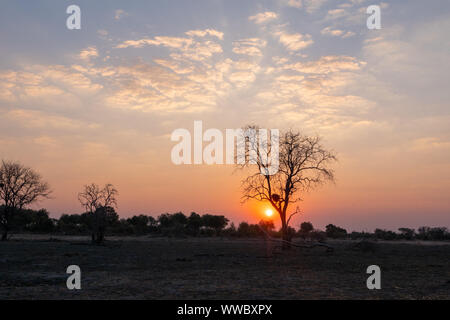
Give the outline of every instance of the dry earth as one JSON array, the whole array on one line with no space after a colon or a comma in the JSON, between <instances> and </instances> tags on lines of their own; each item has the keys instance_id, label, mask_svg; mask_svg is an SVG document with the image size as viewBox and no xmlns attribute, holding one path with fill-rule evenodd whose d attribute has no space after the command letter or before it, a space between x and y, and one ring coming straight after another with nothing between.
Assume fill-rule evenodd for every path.
<instances>
[{"instance_id":1,"label":"dry earth","mask_svg":"<svg viewBox=\"0 0 450 320\"><path fill-rule=\"evenodd\" d=\"M0 243L0 299L450 299L450 243L388 242L378 242L365 248L352 241L339 241L329 242L336 250L328 253L325 248L303 249L296 248L284 253L275 246L268 250L266 243L259 239L241 239L199 238L176 239L139 237L109 238L104 246L89 245L87 237L64 237L52 238L48 236L15 236L10 242ZM66 287L66 267L73 264L79 265L82 271L82 291L69 291ZM382 274L382 290L368 290L366 286L366 267L374 264L380 266Z\"/></svg>"}]
</instances>

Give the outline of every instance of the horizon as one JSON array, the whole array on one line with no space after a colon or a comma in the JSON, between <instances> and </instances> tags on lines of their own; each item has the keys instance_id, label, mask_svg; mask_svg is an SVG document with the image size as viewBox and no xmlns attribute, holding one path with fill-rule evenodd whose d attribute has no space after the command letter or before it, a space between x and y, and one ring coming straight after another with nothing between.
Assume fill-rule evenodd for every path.
<instances>
[{"instance_id":1,"label":"horizon","mask_svg":"<svg viewBox=\"0 0 450 320\"><path fill-rule=\"evenodd\" d=\"M80 30L68 30L66 25L68 1L55 2L48 0L37 3L3 3L0 24L1 53L0 70L0 159L17 161L36 170L53 189L52 198L33 205L33 209L46 208L53 217L84 212L76 197L84 185L112 183L119 191L117 212L122 219L141 214L153 215L176 212L223 215L237 224L243 221L256 223L263 219L267 204L253 201L241 205L243 172L236 172L236 165L175 165L171 159L171 150L177 144L169 137L176 129L186 129L194 135L194 121L203 120L203 129L237 129L253 123L268 129L296 129L308 135L320 135L325 147L336 152L338 161L333 167L337 180L304 194L302 202L290 206L293 211L298 204L304 214L294 217L291 226L297 229L306 220L322 231L328 223L353 231L372 231L377 228L395 231L399 228L450 227L450 74L444 70L450 70L450 2L438 0L426 4L417 0L411 2L350 0L336 1L199 1L188 3L182 1L125 3L118 1L101 2L77 1L82 13ZM368 30L366 7L371 4L381 5L381 30Z\"/></svg>"}]
</instances>

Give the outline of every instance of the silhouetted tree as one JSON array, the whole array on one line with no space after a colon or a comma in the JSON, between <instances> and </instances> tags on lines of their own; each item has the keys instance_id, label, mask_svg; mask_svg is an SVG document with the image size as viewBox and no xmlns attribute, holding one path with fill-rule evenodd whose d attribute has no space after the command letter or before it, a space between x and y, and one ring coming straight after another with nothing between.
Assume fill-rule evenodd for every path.
<instances>
[{"instance_id":1,"label":"silhouetted tree","mask_svg":"<svg viewBox=\"0 0 450 320\"><path fill-rule=\"evenodd\" d=\"M181 226L185 226L187 224L188 220L188 218L181 212L177 212L179 213L172 214L171 217L173 224Z\"/></svg>"},{"instance_id":2,"label":"silhouetted tree","mask_svg":"<svg viewBox=\"0 0 450 320\"><path fill-rule=\"evenodd\" d=\"M197 236L202 225L202 217L198 214L194 212L193 211L189 217L188 217L187 221L187 225L188 233L195 236L196 234Z\"/></svg>"},{"instance_id":3,"label":"silhouetted tree","mask_svg":"<svg viewBox=\"0 0 450 320\"><path fill-rule=\"evenodd\" d=\"M325 240L327 235L326 236L326 232L319 230L314 230L310 232L309 233L309 238L313 240L321 242Z\"/></svg>"},{"instance_id":4,"label":"silhouetted tree","mask_svg":"<svg viewBox=\"0 0 450 320\"><path fill-rule=\"evenodd\" d=\"M394 231L380 229L376 228L374 234L377 239L388 240L395 240L397 237L397 235Z\"/></svg>"},{"instance_id":5,"label":"silhouetted tree","mask_svg":"<svg viewBox=\"0 0 450 320\"><path fill-rule=\"evenodd\" d=\"M105 235L107 228L115 224L119 220L118 215L115 211L113 207L107 206L102 206L98 208L93 214L89 213L90 225L94 233L93 236L93 241L98 244L103 243Z\"/></svg>"},{"instance_id":6,"label":"silhouetted tree","mask_svg":"<svg viewBox=\"0 0 450 320\"><path fill-rule=\"evenodd\" d=\"M98 244L104 241L104 233L106 228L109 224L109 220L115 213L114 208L117 207L117 198L118 192L112 184L106 184L103 189L93 183L92 184L84 186L84 190L78 194L78 199L81 205L86 209L87 213L91 215L90 223L92 234L91 233L92 242Z\"/></svg>"},{"instance_id":7,"label":"silhouetted tree","mask_svg":"<svg viewBox=\"0 0 450 320\"><path fill-rule=\"evenodd\" d=\"M250 231L250 227L248 223L246 222L241 222L238 227L237 229L237 233L239 237L249 236L251 232Z\"/></svg>"},{"instance_id":8,"label":"silhouetted tree","mask_svg":"<svg viewBox=\"0 0 450 320\"><path fill-rule=\"evenodd\" d=\"M413 239L415 235L415 231L414 229L406 228L401 228L397 229L400 231L402 237L407 240L411 240Z\"/></svg>"},{"instance_id":9,"label":"silhouetted tree","mask_svg":"<svg viewBox=\"0 0 450 320\"><path fill-rule=\"evenodd\" d=\"M158 217L158 223L161 231L163 235L171 235L180 236L185 235L186 231L186 227L188 219L183 213L179 212L174 214L163 214Z\"/></svg>"},{"instance_id":10,"label":"silhouetted tree","mask_svg":"<svg viewBox=\"0 0 450 320\"><path fill-rule=\"evenodd\" d=\"M215 231L216 235L219 235L221 231L225 228L228 223L229 220L224 216L206 214L202 216L202 226L216 230Z\"/></svg>"},{"instance_id":11,"label":"silhouetted tree","mask_svg":"<svg viewBox=\"0 0 450 320\"><path fill-rule=\"evenodd\" d=\"M223 234L224 234L228 236L237 236L237 230L234 223L232 222L228 228L224 229Z\"/></svg>"},{"instance_id":12,"label":"silhouetted tree","mask_svg":"<svg viewBox=\"0 0 450 320\"><path fill-rule=\"evenodd\" d=\"M87 214L80 215L78 214L63 214L59 219L57 225L59 231L65 234L82 234L86 233L90 231L89 218Z\"/></svg>"},{"instance_id":13,"label":"silhouetted tree","mask_svg":"<svg viewBox=\"0 0 450 320\"><path fill-rule=\"evenodd\" d=\"M351 235L349 235L352 240L363 239L367 239L374 238L374 235L368 232L358 232L354 231L349 234Z\"/></svg>"},{"instance_id":14,"label":"silhouetted tree","mask_svg":"<svg viewBox=\"0 0 450 320\"><path fill-rule=\"evenodd\" d=\"M49 218L49 213L44 209L37 210L27 209L17 210L17 211L13 217L11 218L10 225L11 230L16 230L20 232L25 232L48 233L53 232L55 228L57 220ZM5 208L2 204L0 207L0 216Z\"/></svg>"},{"instance_id":15,"label":"silhouetted tree","mask_svg":"<svg viewBox=\"0 0 450 320\"><path fill-rule=\"evenodd\" d=\"M281 134L279 141L272 141L262 142L269 139L261 139L256 126L246 128L247 133L251 130L256 130L256 139L245 138L240 140L248 145L247 157L256 164L254 173L243 180L243 202L252 199L269 202L278 213L282 224L281 231L284 242L282 248L289 248L292 236L288 228L290 220L299 210L288 215L289 206L300 200L301 194L327 181L334 181L334 175L329 166L336 160L335 155L323 147L320 142L320 138L305 136L293 130L289 130ZM279 142L279 171L273 174L270 170L272 164L268 163L272 150L276 148L278 142ZM251 167L252 161L248 161L240 167Z\"/></svg>"},{"instance_id":16,"label":"silhouetted tree","mask_svg":"<svg viewBox=\"0 0 450 320\"><path fill-rule=\"evenodd\" d=\"M301 222L300 228L298 233L302 238L306 238L309 236L310 232L314 230L313 226L311 222L303 222L302 224Z\"/></svg>"},{"instance_id":17,"label":"silhouetted tree","mask_svg":"<svg viewBox=\"0 0 450 320\"><path fill-rule=\"evenodd\" d=\"M156 227L157 227L156 221L152 216L142 215L138 215L127 219L126 222L130 225L132 229L132 233L137 234L145 234L149 232L153 232L156 231Z\"/></svg>"},{"instance_id":18,"label":"silhouetted tree","mask_svg":"<svg viewBox=\"0 0 450 320\"><path fill-rule=\"evenodd\" d=\"M27 209L29 210L22 210L21 213L26 219L25 230L29 232L48 233L53 232L55 227L54 221L49 216L49 214L46 209L34 210Z\"/></svg>"},{"instance_id":19,"label":"silhouetted tree","mask_svg":"<svg viewBox=\"0 0 450 320\"><path fill-rule=\"evenodd\" d=\"M261 220L259 223L259 227L268 234L270 235L273 231L275 228L274 222L271 220Z\"/></svg>"},{"instance_id":20,"label":"silhouetted tree","mask_svg":"<svg viewBox=\"0 0 450 320\"><path fill-rule=\"evenodd\" d=\"M2 201L3 208L0 212L0 224L3 230L1 240L5 242L8 238L8 232L11 228L10 223L16 213L21 210L43 198L48 198L51 192L49 185L43 181L40 175L32 169L24 166L19 163L10 162L6 161L2 161L2 165L0 167L0 201Z\"/></svg>"},{"instance_id":21,"label":"silhouetted tree","mask_svg":"<svg viewBox=\"0 0 450 320\"><path fill-rule=\"evenodd\" d=\"M418 229L418 231L417 238L423 240L448 240L450 239L450 235L446 227L438 227L430 228L432 227L423 226Z\"/></svg>"},{"instance_id":22,"label":"silhouetted tree","mask_svg":"<svg viewBox=\"0 0 450 320\"><path fill-rule=\"evenodd\" d=\"M326 226L326 236L330 238L345 238L347 235L347 231L344 229L336 226L332 224L330 224Z\"/></svg>"}]
</instances>

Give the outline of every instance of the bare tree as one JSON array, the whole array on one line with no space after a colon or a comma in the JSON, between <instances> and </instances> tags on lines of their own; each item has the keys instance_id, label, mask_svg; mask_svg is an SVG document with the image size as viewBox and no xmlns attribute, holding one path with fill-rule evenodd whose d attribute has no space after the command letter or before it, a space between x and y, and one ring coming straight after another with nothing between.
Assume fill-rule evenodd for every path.
<instances>
[{"instance_id":1,"label":"bare tree","mask_svg":"<svg viewBox=\"0 0 450 320\"><path fill-rule=\"evenodd\" d=\"M118 192L112 184L107 184L102 188L92 182L92 184L84 186L84 190L78 194L78 199L80 203L91 217L92 241L94 243L101 243L104 239L104 233L110 217L115 215L114 207L115 209L117 206L117 198Z\"/></svg>"},{"instance_id":2,"label":"bare tree","mask_svg":"<svg viewBox=\"0 0 450 320\"><path fill-rule=\"evenodd\" d=\"M281 133L278 141L270 141L266 139L266 143L261 145L261 138L251 139L246 139L246 156L248 161L240 166L255 171L242 181L243 189L243 201L254 199L258 201L269 202L278 213L280 217L282 228L282 236L284 248L290 247L291 237L289 230L289 224L292 217L300 212L299 208L290 214L288 210L291 204L300 201L303 193L327 181L334 181L333 170L328 166L336 161L336 156L321 145L319 137L305 136L298 132L291 130ZM275 142L279 148L279 164L278 171L274 174L269 174L267 160L272 149L276 151ZM257 127L246 127L246 131L253 128L258 136Z\"/></svg>"},{"instance_id":3,"label":"bare tree","mask_svg":"<svg viewBox=\"0 0 450 320\"><path fill-rule=\"evenodd\" d=\"M19 163L3 161L0 168L0 201L2 201L3 209L0 213L0 224L3 230L1 241L6 241L8 237L8 233L10 229L11 220L16 213L22 209L34 203L43 198L48 198L51 192L49 185L43 181L40 175L32 169L24 166Z\"/></svg>"}]
</instances>

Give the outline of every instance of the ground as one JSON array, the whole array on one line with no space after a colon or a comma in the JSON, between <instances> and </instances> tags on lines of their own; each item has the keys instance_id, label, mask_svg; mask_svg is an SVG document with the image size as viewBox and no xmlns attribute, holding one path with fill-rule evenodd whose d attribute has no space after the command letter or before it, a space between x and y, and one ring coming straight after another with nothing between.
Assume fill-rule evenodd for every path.
<instances>
[{"instance_id":1,"label":"ground","mask_svg":"<svg viewBox=\"0 0 450 320\"><path fill-rule=\"evenodd\" d=\"M269 248L263 239L191 238L181 239L155 238L109 238L104 246L89 245L88 237L51 237L47 235L38 237L16 236L9 242L0 243L0 299L255 299L450 299L450 243L416 242L378 242L367 247L357 245L357 241L339 241L329 242L335 249L332 253L321 247L312 249L296 248L284 253L273 244ZM82 289L78 291L69 291L66 286L66 268L70 265L80 265ZM366 270L369 265L378 265L381 269L381 290L368 290L366 286Z\"/></svg>"}]
</instances>

